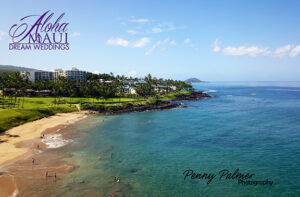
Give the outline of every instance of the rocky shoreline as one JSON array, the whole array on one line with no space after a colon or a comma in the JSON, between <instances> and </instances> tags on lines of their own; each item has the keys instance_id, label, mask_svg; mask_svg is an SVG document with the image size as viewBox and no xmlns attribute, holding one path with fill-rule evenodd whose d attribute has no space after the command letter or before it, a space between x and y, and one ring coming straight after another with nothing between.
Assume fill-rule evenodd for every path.
<instances>
[{"instance_id":1,"label":"rocky shoreline","mask_svg":"<svg viewBox=\"0 0 300 197\"><path fill-rule=\"evenodd\" d=\"M207 98L212 97L204 92L200 91L194 91L196 92L192 92L189 94L181 94L176 96L176 99L173 100L187 100L196 101L203 98Z\"/></svg>"},{"instance_id":2,"label":"rocky shoreline","mask_svg":"<svg viewBox=\"0 0 300 197\"><path fill-rule=\"evenodd\" d=\"M164 101L160 100L155 101L155 103L151 103L136 105L129 103L126 105L117 106L113 106L107 107L99 105L86 105L83 109L88 110L97 111L99 114L104 115L108 115L124 113L136 112L140 112L154 110L160 110L176 108L180 107L184 107L184 105L175 101L182 101L186 100L193 101L197 101L203 98L207 98L211 97L211 96L201 91L196 91L198 92L192 92L189 94L183 94L177 95L175 99L169 100Z\"/></svg>"}]
</instances>

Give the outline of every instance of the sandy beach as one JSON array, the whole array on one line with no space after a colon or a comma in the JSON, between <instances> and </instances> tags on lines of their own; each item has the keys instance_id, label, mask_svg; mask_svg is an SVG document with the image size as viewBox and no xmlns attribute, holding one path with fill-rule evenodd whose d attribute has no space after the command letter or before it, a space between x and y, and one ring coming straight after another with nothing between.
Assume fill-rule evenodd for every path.
<instances>
[{"instance_id":1,"label":"sandy beach","mask_svg":"<svg viewBox=\"0 0 300 197\"><path fill-rule=\"evenodd\" d=\"M64 113L59 114L24 124L6 131L3 135L0 136L0 165L6 162L14 159L28 152L30 147L22 146L22 142L33 139L38 138L48 129L60 126L66 124L70 124L86 117L90 113L87 111L78 111L80 112ZM33 148L36 144L32 143Z\"/></svg>"},{"instance_id":2,"label":"sandy beach","mask_svg":"<svg viewBox=\"0 0 300 197\"><path fill-rule=\"evenodd\" d=\"M66 155L55 155L48 159L49 155L45 156L41 155L37 155L39 149L44 149L47 145L47 139L43 139L39 138L44 134L46 135L52 133L78 121L86 118L92 112L88 111L78 111L80 112L63 113L24 124L7 131L0 136L0 197L9 196L15 196L19 194L20 188L16 185L23 186L29 181L26 177L35 176L38 178L32 180L38 180L43 177L44 169L46 168L50 170L50 166L56 166L52 168L60 175L60 179L67 172L74 169L74 166L62 165L57 166L59 159ZM23 170L26 169L31 169L29 160L34 154L37 160L44 160L45 163L36 168L35 172ZM13 169L8 169L8 167Z\"/></svg>"}]
</instances>

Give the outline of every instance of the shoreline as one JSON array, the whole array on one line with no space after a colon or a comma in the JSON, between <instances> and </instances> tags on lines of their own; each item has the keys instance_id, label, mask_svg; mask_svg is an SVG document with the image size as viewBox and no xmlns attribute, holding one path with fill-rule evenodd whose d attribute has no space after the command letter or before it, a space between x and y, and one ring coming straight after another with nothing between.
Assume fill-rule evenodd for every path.
<instances>
[{"instance_id":1,"label":"shoreline","mask_svg":"<svg viewBox=\"0 0 300 197\"><path fill-rule=\"evenodd\" d=\"M33 157L39 159L48 155L40 154L49 149L51 149L41 136L41 135L50 136L54 133L71 125L81 120L85 119L90 115L96 113L91 111L76 111L78 112L59 113L52 116L26 123L8 130L1 134L0 137L1 142L0 145L0 197L16 196L23 193L24 187L28 186L26 176L27 171L19 171L18 168L30 168L31 160ZM52 162L59 163L61 158L57 157L53 157L52 160L49 160L40 167L36 166L36 172L29 176L39 176L45 172L42 172L44 168L52 169L58 172L60 177L62 178L67 174L66 172L74 170L77 166L65 165L61 165L57 168L53 168ZM33 170L34 165L40 165L35 163L32 167ZM34 179L30 181L36 181L39 179ZM47 161L47 158L42 159ZM65 143L61 146L67 145Z\"/></svg>"},{"instance_id":2,"label":"shoreline","mask_svg":"<svg viewBox=\"0 0 300 197\"><path fill-rule=\"evenodd\" d=\"M185 107L183 104L179 103L179 101L198 101L204 98L210 98L211 96L201 91L197 91L187 94L181 94L177 95L173 98L168 100L159 100L159 99L154 102L148 102L144 104L140 104L136 105L132 104L116 106L105 106L94 104L89 104L84 106L85 111L86 110L90 110L98 112L101 115L111 115L125 113L140 112L156 110L161 110Z\"/></svg>"},{"instance_id":3,"label":"shoreline","mask_svg":"<svg viewBox=\"0 0 300 197\"><path fill-rule=\"evenodd\" d=\"M53 128L68 124L72 124L78 121L87 117L88 115L97 113L101 115L108 115L124 113L136 112L140 112L154 110L159 110L170 109L180 107L185 107L181 104L175 102L183 100L197 101L203 98L207 98L211 97L211 96L201 91L197 91L189 94L177 95L176 98L169 100L158 100L154 103L150 103L141 105L117 106L105 109L101 107L99 108L94 108L94 106L88 108L83 111L79 111L66 113L59 113L52 116L47 117L37 120L25 123L16 127L14 127L0 134L0 167L4 166L4 164L14 159L27 153L32 148L37 145L32 143L31 144L31 148L28 144L24 145L23 142L39 138L42 134ZM44 143L39 140L42 145Z\"/></svg>"},{"instance_id":4,"label":"shoreline","mask_svg":"<svg viewBox=\"0 0 300 197\"><path fill-rule=\"evenodd\" d=\"M32 121L13 128L6 131L0 135L0 167L3 167L6 163L19 157L29 152L31 148L32 148L36 145L34 142L27 144L23 142L40 138L41 135L48 130L59 126L64 125L72 124L87 117L92 112L88 111L76 111L78 112L63 113L59 113L52 116L43 118L39 120ZM38 142L42 144L41 140Z\"/></svg>"},{"instance_id":5,"label":"shoreline","mask_svg":"<svg viewBox=\"0 0 300 197\"><path fill-rule=\"evenodd\" d=\"M53 148L49 146L46 141L48 136L59 135L54 133L68 126L86 118L92 114L108 115L124 113L149 111L154 110L162 110L180 107L185 107L180 103L175 101L188 100L197 101L203 98L211 97L203 92L195 92L194 94L182 95L174 99L161 101L160 99L154 103L150 103L139 105L135 105L109 108L102 110L92 108L85 111L81 111L66 113L60 113L34 121L26 123L8 130L0 135L0 197L5 196L16 196L20 193L30 193L30 191L24 189L31 184L26 182L29 181L26 177L33 176L29 182L43 181L42 177L44 176L45 170L50 173L57 172L60 181L70 172L80 167L62 162L62 158L69 157L69 155L60 155L38 154L45 150ZM37 160L38 164L34 164L30 167L32 156ZM22 168L26 167L26 171L19 171L20 166ZM36 165L34 174L30 169ZM56 137L52 142L57 141ZM44 161L43 163L39 163L39 161ZM40 137L45 134L44 138Z\"/></svg>"}]
</instances>

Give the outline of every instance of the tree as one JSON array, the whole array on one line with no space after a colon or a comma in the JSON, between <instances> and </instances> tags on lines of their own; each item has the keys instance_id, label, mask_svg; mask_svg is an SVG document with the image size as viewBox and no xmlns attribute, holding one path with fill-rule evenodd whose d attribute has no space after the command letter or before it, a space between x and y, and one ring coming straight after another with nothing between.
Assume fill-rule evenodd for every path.
<instances>
[{"instance_id":1,"label":"tree","mask_svg":"<svg viewBox=\"0 0 300 197\"><path fill-rule=\"evenodd\" d=\"M141 84L135 88L138 95L142 97L145 97L150 96L155 94L153 86L149 83L143 83Z\"/></svg>"}]
</instances>

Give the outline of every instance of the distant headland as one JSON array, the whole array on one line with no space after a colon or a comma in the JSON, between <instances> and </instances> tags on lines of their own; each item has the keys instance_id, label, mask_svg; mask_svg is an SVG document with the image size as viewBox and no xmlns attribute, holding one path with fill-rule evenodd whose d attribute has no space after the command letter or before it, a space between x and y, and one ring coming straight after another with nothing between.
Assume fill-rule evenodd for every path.
<instances>
[{"instance_id":1,"label":"distant headland","mask_svg":"<svg viewBox=\"0 0 300 197\"><path fill-rule=\"evenodd\" d=\"M197 78L188 78L190 79L186 79L185 82L188 83L195 83L204 82L202 81Z\"/></svg>"}]
</instances>

